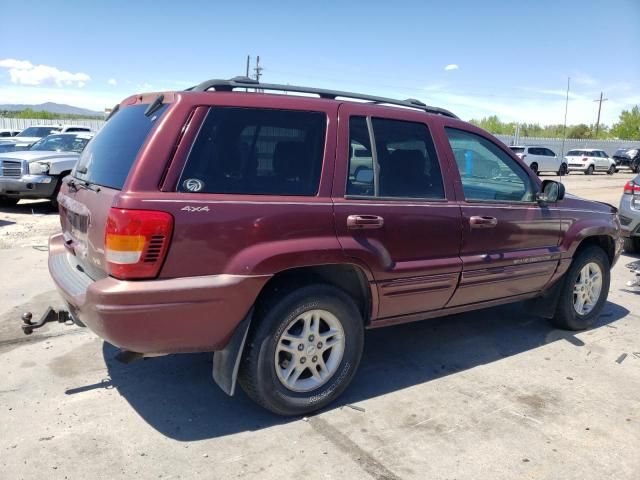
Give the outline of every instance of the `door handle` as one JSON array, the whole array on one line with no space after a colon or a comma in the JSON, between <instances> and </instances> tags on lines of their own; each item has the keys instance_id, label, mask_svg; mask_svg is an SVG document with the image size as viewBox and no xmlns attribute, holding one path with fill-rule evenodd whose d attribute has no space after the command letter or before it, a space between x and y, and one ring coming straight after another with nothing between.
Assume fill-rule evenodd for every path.
<instances>
[{"instance_id":1,"label":"door handle","mask_svg":"<svg viewBox=\"0 0 640 480\"><path fill-rule=\"evenodd\" d=\"M383 227L384 223L384 218L376 215L349 215L347 218L347 227L350 229L375 229Z\"/></svg>"},{"instance_id":2,"label":"door handle","mask_svg":"<svg viewBox=\"0 0 640 480\"><path fill-rule=\"evenodd\" d=\"M493 228L497 226L498 222L497 218L488 216L472 216L469 220L471 228L477 228L475 229L484 228Z\"/></svg>"}]
</instances>

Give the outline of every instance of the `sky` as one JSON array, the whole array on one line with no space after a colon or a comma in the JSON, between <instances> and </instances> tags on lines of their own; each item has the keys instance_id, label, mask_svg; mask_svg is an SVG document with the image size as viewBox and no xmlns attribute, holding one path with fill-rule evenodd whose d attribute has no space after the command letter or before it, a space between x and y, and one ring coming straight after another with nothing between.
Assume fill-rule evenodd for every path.
<instances>
[{"instance_id":1,"label":"sky","mask_svg":"<svg viewBox=\"0 0 640 480\"><path fill-rule=\"evenodd\" d=\"M245 73L246 57L260 55L263 81L345 90L398 98L417 98L430 105L447 108L465 120L497 114L502 120L526 123L561 124L564 119L567 78L571 77L567 123L595 123L600 92L609 100L602 104L601 122L610 125L616 121L621 111L640 103L640 0L576 1L474 1L468 0L440 1L367 0L225 1L107 0L99 2L67 0L60 2L33 0L15 9L15 2L0 0L0 103L35 104L50 101L103 111L135 92L184 89L210 78L228 78Z\"/></svg>"}]
</instances>

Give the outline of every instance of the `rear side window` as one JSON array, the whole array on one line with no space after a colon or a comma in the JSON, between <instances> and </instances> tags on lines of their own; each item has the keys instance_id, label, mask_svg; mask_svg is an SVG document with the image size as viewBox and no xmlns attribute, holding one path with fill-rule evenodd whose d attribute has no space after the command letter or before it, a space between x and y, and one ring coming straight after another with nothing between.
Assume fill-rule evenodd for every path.
<instances>
[{"instance_id":1,"label":"rear side window","mask_svg":"<svg viewBox=\"0 0 640 480\"><path fill-rule=\"evenodd\" d=\"M210 110L194 143L178 185L178 191L185 192L237 194L312 196L317 193L322 165L326 124L326 114L316 112L226 107L215 107Z\"/></svg>"},{"instance_id":2,"label":"rear side window","mask_svg":"<svg viewBox=\"0 0 640 480\"><path fill-rule=\"evenodd\" d=\"M378 118L371 119L375 150L372 151L366 117L350 117L350 144L349 177L347 183L347 194L351 196L376 196L384 198L402 198L445 199L441 172L432 139L426 125L420 123Z\"/></svg>"},{"instance_id":3,"label":"rear side window","mask_svg":"<svg viewBox=\"0 0 640 480\"><path fill-rule=\"evenodd\" d=\"M139 104L120 109L100 130L84 149L78 163L74 174L78 179L99 185L116 189L122 189L131 168L141 148L153 127L166 110L168 105L163 105L149 117L145 116L145 112L149 105L145 104Z\"/></svg>"},{"instance_id":4,"label":"rear side window","mask_svg":"<svg viewBox=\"0 0 640 480\"><path fill-rule=\"evenodd\" d=\"M524 153L525 149L524 147L510 147L511 150L515 153Z\"/></svg>"}]
</instances>

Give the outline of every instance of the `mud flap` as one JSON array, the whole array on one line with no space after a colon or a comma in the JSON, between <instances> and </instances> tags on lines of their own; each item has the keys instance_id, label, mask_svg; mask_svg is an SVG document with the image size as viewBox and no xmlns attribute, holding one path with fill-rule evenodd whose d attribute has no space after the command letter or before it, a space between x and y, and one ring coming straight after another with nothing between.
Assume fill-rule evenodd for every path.
<instances>
[{"instance_id":1,"label":"mud flap","mask_svg":"<svg viewBox=\"0 0 640 480\"><path fill-rule=\"evenodd\" d=\"M243 350L253 314L253 307L238 326L224 350L214 352L212 375L214 380L223 391L230 396L234 396L237 376L242 356Z\"/></svg>"},{"instance_id":2,"label":"mud flap","mask_svg":"<svg viewBox=\"0 0 640 480\"><path fill-rule=\"evenodd\" d=\"M547 319L553 318L555 314L561 291L566 279L566 274L559 278L551 288L546 289L541 296L525 301L525 306L528 312L529 312Z\"/></svg>"}]
</instances>

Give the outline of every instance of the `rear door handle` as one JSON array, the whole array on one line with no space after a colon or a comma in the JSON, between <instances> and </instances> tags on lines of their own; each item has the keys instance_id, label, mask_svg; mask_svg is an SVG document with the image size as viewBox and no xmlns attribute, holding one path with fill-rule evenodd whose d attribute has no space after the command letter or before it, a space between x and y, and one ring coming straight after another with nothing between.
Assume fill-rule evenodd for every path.
<instances>
[{"instance_id":1,"label":"rear door handle","mask_svg":"<svg viewBox=\"0 0 640 480\"><path fill-rule=\"evenodd\" d=\"M469 218L470 223L470 227L475 229L484 228L494 228L497 226L498 222L497 218L488 216L473 216Z\"/></svg>"},{"instance_id":2,"label":"rear door handle","mask_svg":"<svg viewBox=\"0 0 640 480\"><path fill-rule=\"evenodd\" d=\"M375 229L383 227L384 223L384 218L376 215L349 215L347 218L347 227L350 229Z\"/></svg>"}]
</instances>

